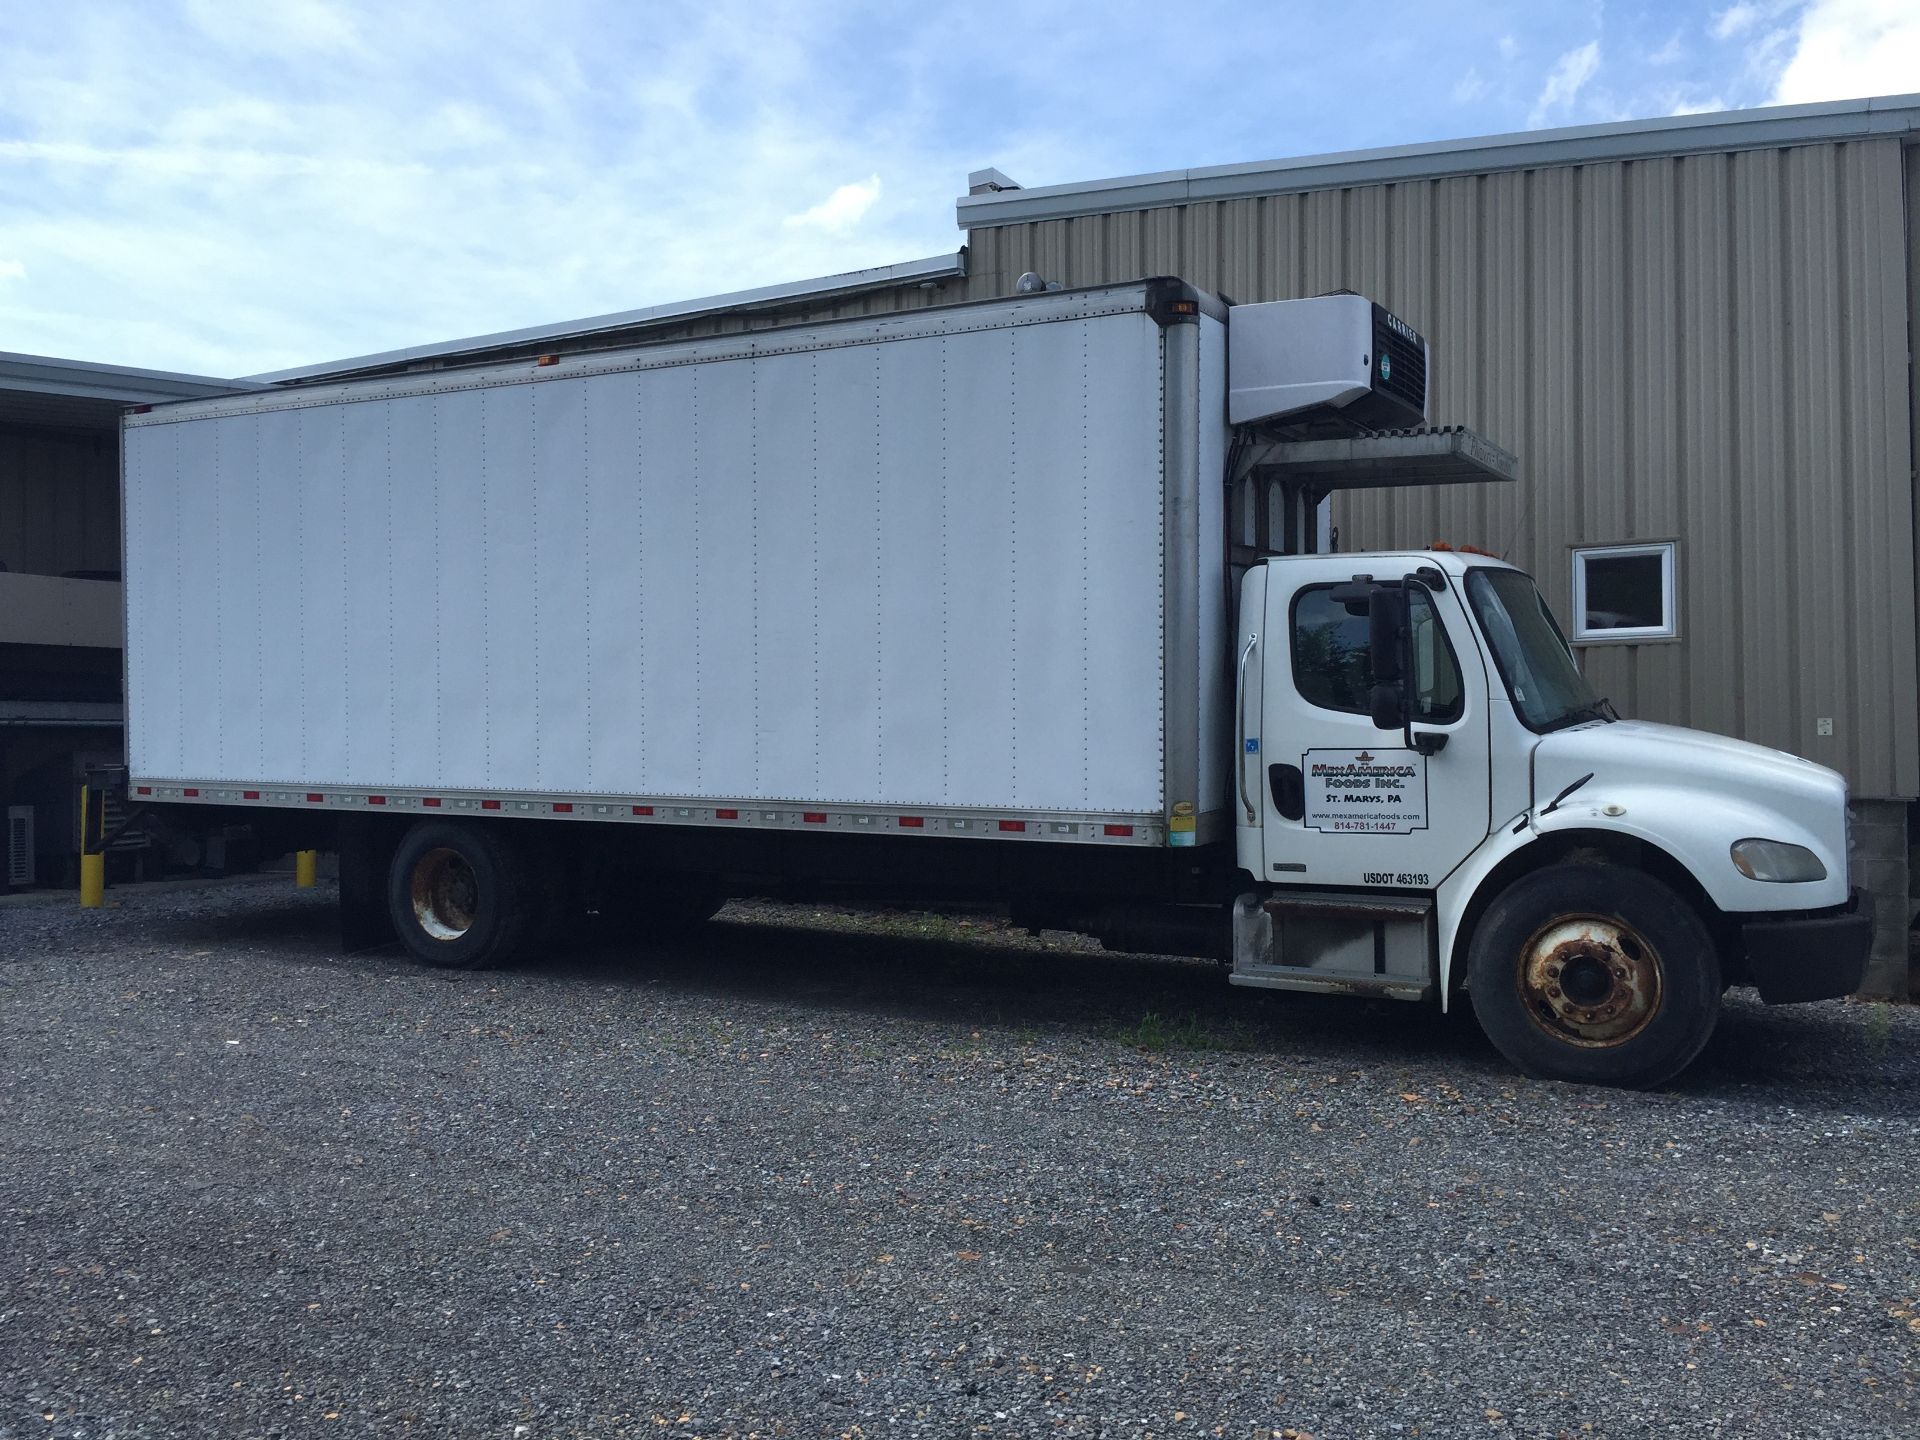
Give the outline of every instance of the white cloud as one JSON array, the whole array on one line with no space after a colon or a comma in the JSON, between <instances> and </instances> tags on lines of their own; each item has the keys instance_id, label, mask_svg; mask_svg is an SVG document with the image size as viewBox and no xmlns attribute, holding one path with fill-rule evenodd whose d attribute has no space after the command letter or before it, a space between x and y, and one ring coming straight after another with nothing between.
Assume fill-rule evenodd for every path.
<instances>
[{"instance_id":1,"label":"white cloud","mask_svg":"<svg viewBox=\"0 0 1920 1440\"><path fill-rule=\"evenodd\" d=\"M265 52L350 50L361 43L355 18L326 0L250 0L243 12L220 0L187 0L187 15L207 39L230 49Z\"/></svg>"},{"instance_id":2,"label":"white cloud","mask_svg":"<svg viewBox=\"0 0 1920 1440\"><path fill-rule=\"evenodd\" d=\"M1707 98L1696 100L1673 97L1668 100L1666 113L1671 116L1680 116L1721 112L1731 108L1726 100L1717 94Z\"/></svg>"},{"instance_id":3,"label":"white cloud","mask_svg":"<svg viewBox=\"0 0 1920 1440\"><path fill-rule=\"evenodd\" d=\"M1502 59L1510 62L1516 57L1520 48L1515 37L1511 33L1501 35L1497 42L1498 51Z\"/></svg>"},{"instance_id":4,"label":"white cloud","mask_svg":"<svg viewBox=\"0 0 1920 1440\"><path fill-rule=\"evenodd\" d=\"M1487 83L1476 68L1471 68L1454 86L1451 92L1451 99L1458 104L1466 104L1482 98L1488 91Z\"/></svg>"},{"instance_id":5,"label":"white cloud","mask_svg":"<svg viewBox=\"0 0 1920 1440\"><path fill-rule=\"evenodd\" d=\"M1662 47L1648 56L1648 63L1655 66L1665 66L1674 64L1686 58L1687 52L1680 33L1676 31Z\"/></svg>"},{"instance_id":6,"label":"white cloud","mask_svg":"<svg viewBox=\"0 0 1920 1440\"><path fill-rule=\"evenodd\" d=\"M1716 38L1724 40L1739 35L1752 27L1760 18L1760 10L1757 5L1746 3L1737 3L1714 15L1710 30Z\"/></svg>"},{"instance_id":7,"label":"white cloud","mask_svg":"<svg viewBox=\"0 0 1920 1440\"><path fill-rule=\"evenodd\" d=\"M0 258L0 281L25 279L27 272L24 263L16 259Z\"/></svg>"},{"instance_id":8,"label":"white cloud","mask_svg":"<svg viewBox=\"0 0 1920 1440\"><path fill-rule=\"evenodd\" d=\"M1556 110L1563 111L1570 107L1582 89L1597 71L1600 63L1600 47L1597 39L1561 55L1550 70L1528 122L1533 128L1545 124Z\"/></svg>"},{"instance_id":9,"label":"white cloud","mask_svg":"<svg viewBox=\"0 0 1920 1440\"><path fill-rule=\"evenodd\" d=\"M1920 7L1911 0L1814 0L1800 13L1792 51L1779 75L1772 99L1777 103L1800 103L1910 92L1920 87Z\"/></svg>"},{"instance_id":10,"label":"white cloud","mask_svg":"<svg viewBox=\"0 0 1920 1440\"><path fill-rule=\"evenodd\" d=\"M874 174L864 181L841 185L824 200L801 212L786 216L782 224L790 228L815 228L831 234L845 234L861 221L881 196L882 182L878 174Z\"/></svg>"}]
</instances>

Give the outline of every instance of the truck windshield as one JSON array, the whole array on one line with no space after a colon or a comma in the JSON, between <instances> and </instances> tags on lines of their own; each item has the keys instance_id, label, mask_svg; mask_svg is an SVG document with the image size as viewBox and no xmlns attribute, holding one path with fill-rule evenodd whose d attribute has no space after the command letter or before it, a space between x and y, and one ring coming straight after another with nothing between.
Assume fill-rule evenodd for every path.
<instances>
[{"instance_id":1,"label":"truck windshield","mask_svg":"<svg viewBox=\"0 0 1920 1440\"><path fill-rule=\"evenodd\" d=\"M1478 623L1486 637L1514 705L1526 725L1540 733L1588 720L1606 718L1604 703L1597 699L1576 665L1566 641L1529 576L1517 571L1481 568L1470 571L1465 586Z\"/></svg>"}]
</instances>

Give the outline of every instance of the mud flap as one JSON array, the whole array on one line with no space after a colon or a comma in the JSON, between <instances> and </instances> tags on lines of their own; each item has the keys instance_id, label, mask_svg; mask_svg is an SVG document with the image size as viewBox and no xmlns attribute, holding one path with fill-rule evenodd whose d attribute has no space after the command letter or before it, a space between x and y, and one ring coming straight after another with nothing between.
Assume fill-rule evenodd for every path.
<instances>
[{"instance_id":1,"label":"mud flap","mask_svg":"<svg viewBox=\"0 0 1920 1440\"><path fill-rule=\"evenodd\" d=\"M387 888L392 859L401 836L394 824L360 816L342 816L338 824L339 904L341 946L343 953L352 954L399 942L388 909Z\"/></svg>"}]
</instances>

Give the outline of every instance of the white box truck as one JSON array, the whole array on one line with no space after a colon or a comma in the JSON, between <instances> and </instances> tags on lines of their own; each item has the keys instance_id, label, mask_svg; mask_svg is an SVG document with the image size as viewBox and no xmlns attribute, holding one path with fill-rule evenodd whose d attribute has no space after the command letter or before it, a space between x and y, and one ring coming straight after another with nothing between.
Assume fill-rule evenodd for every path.
<instances>
[{"instance_id":1,"label":"white box truck","mask_svg":"<svg viewBox=\"0 0 1920 1440\"><path fill-rule=\"evenodd\" d=\"M1327 554L1326 497L1338 487L1511 479L1513 458L1467 431L1418 429L1426 420L1428 347L1410 327L1358 295L1235 307L1175 280L1150 280L704 339L516 358L144 408L125 419L124 467L130 799L192 825L251 823L271 848L337 848L348 941L392 938L435 965L498 964L580 911L619 912L637 930L688 927L753 889L864 886L878 894L999 899L1025 924L1083 930L1115 948L1219 956L1236 984L1455 1003L1464 991L1497 1046L1529 1073L1605 1083L1658 1084L1699 1053L1734 982L1777 1002L1846 995L1860 983L1872 917L1849 885L1846 788L1829 769L1730 739L1619 719L1593 695L1529 577L1495 558L1458 551Z\"/></svg>"}]
</instances>

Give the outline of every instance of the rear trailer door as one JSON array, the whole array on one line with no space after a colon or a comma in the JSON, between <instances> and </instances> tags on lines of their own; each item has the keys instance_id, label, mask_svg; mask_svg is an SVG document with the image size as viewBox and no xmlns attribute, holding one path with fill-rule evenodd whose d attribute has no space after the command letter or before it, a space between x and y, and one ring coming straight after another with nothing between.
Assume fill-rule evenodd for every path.
<instances>
[{"instance_id":1,"label":"rear trailer door","mask_svg":"<svg viewBox=\"0 0 1920 1440\"><path fill-rule=\"evenodd\" d=\"M1368 617L1349 615L1335 594L1354 579L1357 558L1379 579L1396 579L1417 567L1416 558L1371 555L1287 558L1266 563L1257 719L1243 738L1242 761L1259 774L1244 787L1261 810L1261 872L1270 883L1431 891L1482 842L1488 831L1490 762L1486 675L1454 583L1437 593L1411 586L1416 737L1442 746L1430 755L1406 745L1404 731L1376 729L1369 712Z\"/></svg>"}]
</instances>

